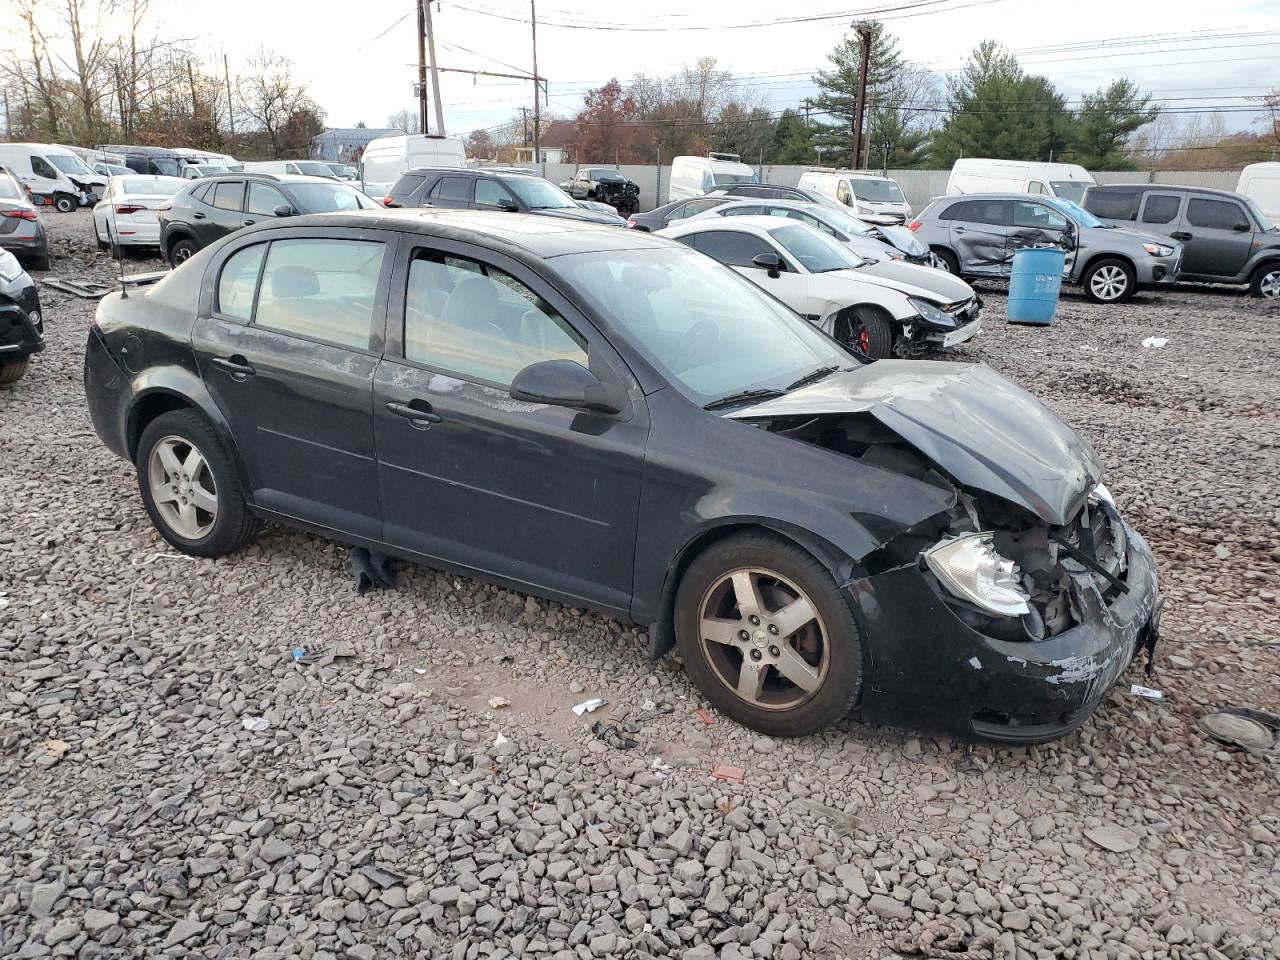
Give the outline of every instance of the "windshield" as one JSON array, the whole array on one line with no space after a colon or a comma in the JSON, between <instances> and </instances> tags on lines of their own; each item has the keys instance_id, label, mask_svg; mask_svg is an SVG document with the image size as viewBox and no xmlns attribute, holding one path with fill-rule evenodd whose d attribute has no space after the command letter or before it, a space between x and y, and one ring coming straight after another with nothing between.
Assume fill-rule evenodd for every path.
<instances>
[{"instance_id":1,"label":"windshield","mask_svg":"<svg viewBox=\"0 0 1280 960\"><path fill-rule=\"evenodd\" d=\"M531 209L577 208L578 204L558 187L547 181L539 178L512 177L501 181L516 194L525 205Z\"/></svg>"},{"instance_id":2,"label":"windshield","mask_svg":"<svg viewBox=\"0 0 1280 960\"><path fill-rule=\"evenodd\" d=\"M200 164L196 166L199 172L204 176L211 176L230 172L226 167L218 165L206 164Z\"/></svg>"},{"instance_id":3,"label":"windshield","mask_svg":"<svg viewBox=\"0 0 1280 960\"><path fill-rule=\"evenodd\" d=\"M1045 197L1045 201L1068 215L1083 227L1092 228L1105 227L1106 225L1098 218L1074 202L1060 197Z\"/></svg>"},{"instance_id":4,"label":"windshield","mask_svg":"<svg viewBox=\"0 0 1280 960\"><path fill-rule=\"evenodd\" d=\"M904 203L904 197L897 183L891 180L852 178L850 182L856 198L861 201L885 203Z\"/></svg>"},{"instance_id":5,"label":"windshield","mask_svg":"<svg viewBox=\"0 0 1280 960\"><path fill-rule=\"evenodd\" d=\"M334 174L327 164L317 161L294 161L293 163L301 174L306 175L323 177L329 179L334 179Z\"/></svg>"},{"instance_id":6,"label":"windshield","mask_svg":"<svg viewBox=\"0 0 1280 960\"><path fill-rule=\"evenodd\" d=\"M758 183L759 181L755 172L747 174L713 173L713 181L716 186L725 186L733 184L746 183Z\"/></svg>"},{"instance_id":7,"label":"windshield","mask_svg":"<svg viewBox=\"0 0 1280 960\"><path fill-rule=\"evenodd\" d=\"M620 181L625 180L619 172L612 170L595 170L593 173L593 179L600 181Z\"/></svg>"},{"instance_id":8,"label":"windshield","mask_svg":"<svg viewBox=\"0 0 1280 960\"><path fill-rule=\"evenodd\" d=\"M1075 204L1081 204L1086 190L1094 184L1089 181L1051 181L1050 186L1057 197L1071 202Z\"/></svg>"},{"instance_id":9,"label":"windshield","mask_svg":"<svg viewBox=\"0 0 1280 960\"><path fill-rule=\"evenodd\" d=\"M874 232L868 224L841 211L838 207L830 208L823 206L820 211L815 211L812 215L838 231L855 236L871 236Z\"/></svg>"},{"instance_id":10,"label":"windshield","mask_svg":"<svg viewBox=\"0 0 1280 960\"><path fill-rule=\"evenodd\" d=\"M60 171L69 175L93 175L93 170L76 156L71 154L51 154L47 154L47 159Z\"/></svg>"},{"instance_id":11,"label":"windshield","mask_svg":"<svg viewBox=\"0 0 1280 960\"><path fill-rule=\"evenodd\" d=\"M352 168L340 163L330 163L325 165L336 175L342 177L350 177L355 173Z\"/></svg>"},{"instance_id":12,"label":"windshield","mask_svg":"<svg viewBox=\"0 0 1280 960\"><path fill-rule=\"evenodd\" d=\"M121 188L124 195L143 196L171 196L186 185L184 181L141 178L123 178L121 182Z\"/></svg>"},{"instance_id":13,"label":"windshield","mask_svg":"<svg viewBox=\"0 0 1280 960\"><path fill-rule=\"evenodd\" d=\"M1259 225L1261 230L1267 231L1276 229L1276 225L1271 222L1252 198L1240 196L1240 200L1241 198Z\"/></svg>"},{"instance_id":14,"label":"windshield","mask_svg":"<svg viewBox=\"0 0 1280 960\"><path fill-rule=\"evenodd\" d=\"M674 246L670 248L602 252L568 255L551 261L580 292L680 391L699 405L749 389L782 388L822 367L854 366L852 358L812 325L732 270L695 251Z\"/></svg>"},{"instance_id":15,"label":"windshield","mask_svg":"<svg viewBox=\"0 0 1280 960\"><path fill-rule=\"evenodd\" d=\"M811 274L843 269L858 269L864 262L841 243L810 226L799 224L769 229L772 238L804 266Z\"/></svg>"},{"instance_id":16,"label":"windshield","mask_svg":"<svg viewBox=\"0 0 1280 960\"><path fill-rule=\"evenodd\" d=\"M294 182L287 185L306 213L317 213L377 208L378 206L364 194L344 184L334 183Z\"/></svg>"}]
</instances>

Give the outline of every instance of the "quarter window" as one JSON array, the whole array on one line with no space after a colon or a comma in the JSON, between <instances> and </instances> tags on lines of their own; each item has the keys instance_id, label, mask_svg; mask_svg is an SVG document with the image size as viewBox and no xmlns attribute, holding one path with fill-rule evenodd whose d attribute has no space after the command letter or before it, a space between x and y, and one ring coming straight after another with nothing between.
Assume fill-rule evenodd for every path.
<instances>
[{"instance_id":1,"label":"quarter window","mask_svg":"<svg viewBox=\"0 0 1280 960\"><path fill-rule=\"evenodd\" d=\"M224 265L219 279L217 295L217 312L225 316L246 321L251 320L254 297L263 256L266 249L266 244L257 244L238 251L229 258Z\"/></svg>"},{"instance_id":2,"label":"quarter window","mask_svg":"<svg viewBox=\"0 0 1280 960\"><path fill-rule=\"evenodd\" d=\"M190 196L194 199L204 203L210 203L210 197L214 184L210 183L203 183L191 190Z\"/></svg>"},{"instance_id":3,"label":"quarter window","mask_svg":"<svg viewBox=\"0 0 1280 960\"><path fill-rule=\"evenodd\" d=\"M282 332L363 350L369 347L375 297L385 246L379 242L314 238L276 241L271 244L262 276L254 318L255 325Z\"/></svg>"},{"instance_id":4,"label":"quarter window","mask_svg":"<svg viewBox=\"0 0 1280 960\"><path fill-rule=\"evenodd\" d=\"M254 215L273 216L276 208L282 205L288 205L288 201L280 191L266 184L250 181L248 193L248 205L247 212Z\"/></svg>"},{"instance_id":5,"label":"quarter window","mask_svg":"<svg viewBox=\"0 0 1280 960\"><path fill-rule=\"evenodd\" d=\"M245 184L241 181L216 182L212 196L212 205L220 209L239 211L242 205Z\"/></svg>"},{"instance_id":6,"label":"quarter window","mask_svg":"<svg viewBox=\"0 0 1280 960\"><path fill-rule=\"evenodd\" d=\"M519 371L536 362L566 358L587 365L587 343L548 303L514 277L487 265L430 251L419 251L411 264L405 303L405 358L465 378L508 386Z\"/></svg>"},{"instance_id":7,"label":"quarter window","mask_svg":"<svg viewBox=\"0 0 1280 960\"><path fill-rule=\"evenodd\" d=\"M1248 221L1243 210L1236 204L1230 202L1200 198L1191 198L1188 203L1187 220L1191 225L1214 229L1232 230L1237 222Z\"/></svg>"},{"instance_id":8,"label":"quarter window","mask_svg":"<svg viewBox=\"0 0 1280 960\"><path fill-rule=\"evenodd\" d=\"M1180 205L1180 197L1167 195L1148 194L1141 218L1143 223L1164 224L1172 222L1177 216Z\"/></svg>"},{"instance_id":9,"label":"quarter window","mask_svg":"<svg viewBox=\"0 0 1280 960\"><path fill-rule=\"evenodd\" d=\"M471 199L471 178L446 176L439 179L429 192L432 198L442 200L467 201Z\"/></svg>"}]
</instances>

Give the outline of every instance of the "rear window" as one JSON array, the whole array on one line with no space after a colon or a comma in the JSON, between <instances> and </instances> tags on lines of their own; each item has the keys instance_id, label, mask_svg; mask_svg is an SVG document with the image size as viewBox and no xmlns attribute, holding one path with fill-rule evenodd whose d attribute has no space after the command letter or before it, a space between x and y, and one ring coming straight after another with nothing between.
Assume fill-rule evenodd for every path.
<instances>
[{"instance_id":1,"label":"rear window","mask_svg":"<svg viewBox=\"0 0 1280 960\"><path fill-rule=\"evenodd\" d=\"M123 192L128 195L141 196L172 196L185 185L182 181L172 180L154 180L143 178L125 178L122 182Z\"/></svg>"},{"instance_id":2,"label":"rear window","mask_svg":"<svg viewBox=\"0 0 1280 960\"><path fill-rule=\"evenodd\" d=\"M1085 195L1084 207L1087 211L1104 220L1117 220L1132 221L1136 219L1141 198L1141 193L1128 191L1102 191L1094 189L1088 191Z\"/></svg>"},{"instance_id":3,"label":"rear window","mask_svg":"<svg viewBox=\"0 0 1280 960\"><path fill-rule=\"evenodd\" d=\"M241 209L244 191L244 183L240 181L222 181L216 183L212 198L213 206L222 209L237 211Z\"/></svg>"}]
</instances>

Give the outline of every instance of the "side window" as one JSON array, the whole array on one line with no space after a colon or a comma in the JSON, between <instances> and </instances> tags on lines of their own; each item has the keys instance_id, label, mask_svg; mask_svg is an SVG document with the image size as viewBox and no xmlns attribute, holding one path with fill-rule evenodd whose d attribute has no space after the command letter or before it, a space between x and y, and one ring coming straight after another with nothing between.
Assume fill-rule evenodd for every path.
<instances>
[{"instance_id":1,"label":"side window","mask_svg":"<svg viewBox=\"0 0 1280 960\"><path fill-rule=\"evenodd\" d=\"M356 349L368 350L375 297L385 246L380 242L314 238L281 240L271 243L262 277L254 319L256 325Z\"/></svg>"},{"instance_id":2,"label":"side window","mask_svg":"<svg viewBox=\"0 0 1280 960\"><path fill-rule=\"evenodd\" d=\"M31 155L30 160L32 171L34 175L42 178L53 179L58 179L57 173L52 166L42 157L35 155Z\"/></svg>"},{"instance_id":3,"label":"side window","mask_svg":"<svg viewBox=\"0 0 1280 960\"><path fill-rule=\"evenodd\" d=\"M440 178L431 189L429 196L434 199L442 200L467 201L471 200L471 179L466 177L458 177L446 176Z\"/></svg>"},{"instance_id":4,"label":"side window","mask_svg":"<svg viewBox=\"0 0 1280 960\"><path fill-rule=\"evenodd\" d=\"M210 197L214 184L210 183L204 183L194 188L190 194L192 198L201 202L206 203L210 203Z\"/></svg>"},{"instance_id":5,"label":"side window","mask_svg":"<svg viewBox=\"0 0 1280 960\"><path fill-rule=\"evenodd\" d=\"M966 213L968 206L968 202L962 201L963 202L953 203L946 207L936 216L939 221L966 220Z\"/></svg>"},{"instance_id":6,"label":"side window","mask_svg":"<svg viewBox=\"0 0 1280 960\"><path fill-rule=\"evenodd\" d=\"M675 208L668 217L669 220L679 220L691 217L720 205L720 200L691 200L680 206Z\"/></svg>"},{"instance_id":7,"label":"side window","mask_svg":"<svg viewBox=\"0 0 1280 960\"><path fill-rule=\"evenodd\" d=\"M841 203L848 205L852 205L853 201L852 193L849 186L848 181L842 179L838 183L836 194L836 199Z\"/></svg>"},{"instance_id":8,"label":"side window","mask_svg":"<svg viewBox=\"0 0 1280 960\"><path fill-rule=\"evenodd\" d=\"M489 206L497 206L500 201L514 201L509 192L503 185L495 181L484 179L477 179L475 183L475 192L474 199L476 203Z\"/></svg>"},{"instance_id":9,"label":"side window","mask_svg":"<svg viewBox=\"0 0 1280 960\"><path fill-rule=\"evenodd\" d=\"M267 244L258 244L243 249L232 255L223 266L218 283L216 312L228 317L248 321L252 319L252 309L261 265Z\"/></svg>"},{"instance_id":10,"label":"side window","mask_svg":"<svg viewBox=\"0 0 1280 960\"><path fill-rule=\"evenodd\" d=\"M1138 205L1142 195L1138 192L1095 190L1091 189L1086 195L1085 209L1101 219L1133 221L1137 218Z\"/></svg>"},{"instance_id":11,"label":"side window","mask_svg":"<svg viewBox=\"0 0 1280 960\"><path fill-rule=\"evenodd\" d=\"M751 216L761 214L761 208L755 204L749 206L737 207L730 209L725 209L721 215L727 217L736 216Z\"/></svg>"},{"instance_id":12,"label":"side window","mask_svg":"<svg viewBox=\"0 0 1280 960\"><path fill-rule=\"evenodd\" d=\"M586 342L548 303L515 278L493 267L429 251L419 251L411 263L405 301L405 358L460 377L508 386L519 371L534 363L554 359L571 359L586 366L588 359Z\"/></svg>"},{"instance_id":13,"label":"side window","mask_svg":"<svg viewBox=\"0 0 1280 960\"><path fill-rule=\"evenodd\" d=\"M734 231L711 231L695 235L695 245L697 249L726 265L750 267L755 256L762 254L776 254L775 250L764 240L751 234Z\"/></svg>"},{"instance_id":14,"label":"side window","mask_svg":"<svg viewBox=\"0 0 1280 960\"><path fill-rule=\"evenodd\" d=\"M1047 187L1043 183L1033 180L1028 183L1027 193L1034 195L1044 195L1048 193Z\"/></svg>"},{"instance_id":15,"label":"side window","mask_svg":"<svg viewBox=\"0 0 1280 960\"><path fill-rule=\"evenodd\" d=\"M286 172L290 174L298 174L301 172L294 163L286 163Z\"/></svg>"},{"instance_id":16,"label":"side window","mask_svg":"<svg viewBox=\"0 0 1280 960\"><path fill-rule=\"evenodd\" d=\"M277 189L269 185L257 182L249 182L247 213L265 216L273 216L276 208L282 205L289 205L284 195Z\"/></svg>"},{"instance_id":17,"label":"side window","mask_svg":"<svg viewBox=\"0 0 1280 960\"><path fill-rule=\"evenodd\" d=\"M215 184L212 196L212 205L220 209L239 211L242 205L245 184L241 181L223 181Z\"/></svg>"},{"instance_id":18,"label":"side window","mask_svg":"<svg viewBox=\"0 0 1280 960\"><path fill-rule=\"evenodd\" d=\"M1047 230L1064 230L1067 225L1066 216L1042 204L1023 201L1013 201L1013 225L1019 227L1026 227Z\"/></svg>"},{"instance_id":19,"label":"side window","mask_svg":"<svg viewBox=\"0 0 1280 960\"><path fill-rule=\"evenodd\" d=\"M1232 202L1193 197L1188 201L1187 220L1191 225L1213 229L1232 230L1235 224L1242 221L1248 223L1248 218L1240 206Z\"/></svg>"},{"instance_id":20,"label":"side window","mask_svg":"<svg viewBox=\"0 0 1280 960\"><path fill-rule=\"evenodd\" d=\"M979 200L967 202L964 217L966 221L993 225L1003 225L1007 224L1008 202L1000 200Z\"/></svg>"},{"instance_id":21,"label":"side window","mask_svg":"<svg viewBox=\"0 0 1280 960\"><path fill-rule=\"evenodd\" d=\"M1178 216L1181 200L1180 196L1148 193L1141 217L1141 222L1156 224L1168 224Z\"/></svg>"}]
</instances>

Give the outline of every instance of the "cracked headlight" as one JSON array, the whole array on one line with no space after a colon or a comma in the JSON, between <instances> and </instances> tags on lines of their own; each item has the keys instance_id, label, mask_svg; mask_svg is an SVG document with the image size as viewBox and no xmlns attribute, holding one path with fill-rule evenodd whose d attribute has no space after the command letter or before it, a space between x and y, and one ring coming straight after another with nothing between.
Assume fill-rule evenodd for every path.
<instances>
[{"instance_id":1,"label":"cracked headlight","mask_svg":"<svg viewBox=\"0 0 1280 960\"><path fill-rule=\"evenodd\" d=\"M1143 243L1144 250L1150 255L1158 257L1167 257L1173 254L1173 247L1154 243Z\"/></svg>"},{"instance_id":2,"label":"cracked headlight","mask_svg":"<svg viewBox=\"0 0 1280 960\"><path fill-rule=\"evenodd\" d=\"M1022 589L1019 569L1014 562L998 554L994 547L992 535L988 533L972 533L943 541L924 553L926 562L945 587L958 598L970 601L985 610L1004 616L1018 616L1029 612L1029 595Z\"/></svg>"},{"instance_id":3,"label":"cracked headlight","mask_svg":"<svg viewBox=\"0 0 1280 960\"><path fill-rule=\"evenodd\" d=\"M1088 497L1092 501L1103 501L1115 508L1116 504L1107 487L1103 483L1098 483Z\"/></svg>"},{"instance_id":4,"label":"cracked headlight","mask_svg":"<svg viewBox=\"0 0 1280 960\"><path fill-rule=\"evenodd\" d=\"M954 329L957 325L957 318L934 304L918 298L908 297L908 302L918 313L921 318L931 325L947 329Z\"/></svg>"}]
</instances>

